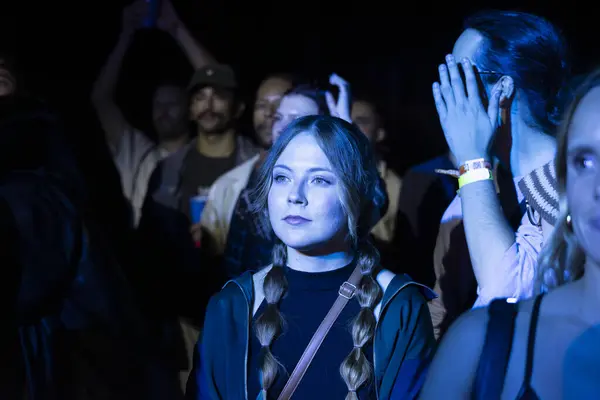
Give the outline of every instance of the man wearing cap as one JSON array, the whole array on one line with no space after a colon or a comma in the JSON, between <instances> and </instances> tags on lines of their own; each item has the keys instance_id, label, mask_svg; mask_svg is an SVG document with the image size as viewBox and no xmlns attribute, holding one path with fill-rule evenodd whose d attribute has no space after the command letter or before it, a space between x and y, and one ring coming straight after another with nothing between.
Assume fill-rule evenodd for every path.
<instances>
[{"instance_id":1,"label":"man wearing cap","mask_svg":"<svg viewBox=\"0 0 600 400\"><path fill-rule=\"evenodd\" d=\"M199 194L206 194L215 180L220 176L258 154L258 150L250 140L238 134L236 125L244 110L244 106L237 94L237 83L235 75L231 67L221 64L214 64L198 69L194 74L188 87L189 93L189 117L196 132L196 137L188 144L161 162L155 173L152 190L149 194L154 202L178 211L190 218L190 199Z\"/></svg>"},{"instance_id":2,"label":"man wearing cap","mask_svg":"<svg viewBox=\"0 0 600 400\"><path fill-rule=\"evenodd\" d=\"M201 248L196 248L190 232L191 220L190 200L199 194L208 193L209 188L218 177L258 154L258 150L249 140L237 134L236 124L243 111L243 105L236 93L237 84L235 75L231 67L220 64L212 64L196 70L188 86L190 122L196 138L160 162L150 178L137 234L144 265L164 266L160 268L148 268L148 273L156 275L149 280L157 284L155 293L162 292L158 306L178 314L182 334L172 331L169 336L185 347L185 354L178 353L182 385L186 381L194 346L203 320L204 309L211 295L220 289L225 279L219 268L210 268L219 261L212 258L204 239Z\"/></svg>"},{"instance_id":3,"label":"man wearing cap","mask_svg":"<svg viewBox=\"0 0 600 400\"><path fill-rule=\"evenodd\" d=\"M157 86L152 99L152 121L159 143L154 143L142 132L131 125L115 101L117 83L124 57L134 39L134 34L143 27L143 18L147 13L147 3L143 0L138 0L124 9L122 26L118 41L103 66L93 88L91 100L105 134L105 138L120 176L123 193L130 203L133 213L133 223L137 226L150 177L158 162L187 143L189 138L188 101L185 82L174 81L161 83ZM213 58L203 46L196 41L179 18L170 2L165 0L162 5L157 27L170 34L195 69L213 62Z\"/></svg>"}]
</instances>

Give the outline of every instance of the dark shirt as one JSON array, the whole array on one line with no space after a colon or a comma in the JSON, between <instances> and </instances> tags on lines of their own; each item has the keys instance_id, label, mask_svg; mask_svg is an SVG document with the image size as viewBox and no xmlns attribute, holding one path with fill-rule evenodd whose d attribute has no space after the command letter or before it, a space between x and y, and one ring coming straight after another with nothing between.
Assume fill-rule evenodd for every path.
<instances>
[{"instance_id":1,"label":"dark shirt","mask_svg":"<svg viewBox=\"0 0 600 400\"><path fill-rule=\"evenodd\" d=\"M284 333L275 340L271 347L272 353L285 369L280 369L275 382L268 392L268 399L276 399L280 393L313 335L336 299L340 285L349 278L354 268L354 262L347 266L337 270L320 273L311 273L296 271L286 267L285 271L288 282L288 290L279 307L285 321ZM296 391L293 397L300 399L344 399L348 390L339 372L340 365L353 348L350 326L360 309L358 302L354 298L346 306L324 340ZM254 332L254 321L264 312L265 304L264 300L254 317L250 340L248 389L249 399L256 399L261 389L258 366L261 346ZM373 385L363 385L357 393L360 399L375 398ZM368 360L372 363L372 345L362 348Z\"/></svg>"},{"instance_id":2,"label":"dark shirt","mask_svg":"<svg viewBox=\"0 0 600 400\"><path fill-rule=\"evenodd\" d=\"M224 261L225 269L229 278L233 278L248 270L252 271L256 271L271 263L272 259L272 251L274 243L274 238L270 228L267 224L251 212L250 205L252 201L251 195L257 181L257 170L253 169L247 186L241 193L233 213L224 253Z\"/></svg>"},{"instance_id":3,"label":"dark shirt","mask_svg":"<svg viewBox=\"0 0 600 400\"><path fill-rule=\"evenodd\" d=\"M190 211L189 200L200 193L207 195L211 185L221 176L236 166L236 161L237 153L235 150L229 157L219 158L208 157L199 153L195 148L191 148L184 157L181 173L181 195L180 211L190 218Z\"/></svg>"}]
</instances>

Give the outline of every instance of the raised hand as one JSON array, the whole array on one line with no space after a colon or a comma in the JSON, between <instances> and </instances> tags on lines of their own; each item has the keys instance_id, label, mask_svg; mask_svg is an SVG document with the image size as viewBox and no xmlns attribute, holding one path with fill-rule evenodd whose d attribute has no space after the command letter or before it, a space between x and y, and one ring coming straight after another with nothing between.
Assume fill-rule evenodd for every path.
<instances>
[{"instance_id":1,"label":"raised hand","mask_svg":"<svg viewBox=\"0 0 600 400\"><path fill-rule=\"evenodd\" d=\"M453 55L447 55L446 63L439 66L440 82L433 83L433 95L440 122L450 149L461 166L467 160L487 157L489 146L498 127L498 119L502 87L500 81L495 84L492 90L487 111L484 107L480 97L478 85L473 66L469 60L465 58L461 61L465 77L465 83L461 77Z\"/></svg>"},{"instance_id":2,"label":"raised hand","mask_svg":"<svg viewBox=\"0 0 600 400\"><path fill-rule=\"evenodd\" d=\"M123 9L122 18L122 33L132 33L143 26L143 22L148 12L148 4L143 0L137 0Z\"/></svg>"},{"instance_id":3,"label":"raised hand","mask_svg":"<svg viewBox=\"0 0 600 400\"><path fill-rule=\"evenodd\" d=\"M328 108L331 115L343 119L348 122L352 122L351 117L351 108L350 87L349 83L335 73L330 76L329 82L339 88L339 92L337 104L332 93L328 91L325 95Z\"/></svg>"},{"instance_id":4,"label":"raised hand","mask_svg":"<svg viewBox=\"0 0 600 400\"><path fill-rule=\"evenodd\" d=\"M175 29L180 25L180 20L174 7L170 0L161 0L161 8L159 16L157 23L158 28L162 30L170 33L174 33Z\"/></svg>"}]
</instances>

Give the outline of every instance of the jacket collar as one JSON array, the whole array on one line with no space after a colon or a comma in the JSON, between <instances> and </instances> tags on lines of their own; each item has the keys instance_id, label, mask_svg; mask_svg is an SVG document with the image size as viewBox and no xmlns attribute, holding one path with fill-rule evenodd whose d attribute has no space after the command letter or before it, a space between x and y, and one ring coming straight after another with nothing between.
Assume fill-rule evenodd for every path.
<instances>
[{"instance_id":1,"label":"jacket collar","mask_svg":"<svg viewBox=\"0 0 600 400\"><path fill-rule=\"evenodd\" d=\"M431 300L437 297L436 293L426 286L413 281L407 274L397 275L385 269L378 273L377 280L384 292L382 300L376 307L375 313L378 319L381 312L394 297L396 294L409 285L417 285L427 301ZM262 283L266 275L272 267L272 263L254 274L248 271L238 277L227 282L225 286L231 283L236 284L242 292L248 303L249 307L252 307L251 315L255 314L264 299L263 287Z\"/></svg>"}]
</instances>

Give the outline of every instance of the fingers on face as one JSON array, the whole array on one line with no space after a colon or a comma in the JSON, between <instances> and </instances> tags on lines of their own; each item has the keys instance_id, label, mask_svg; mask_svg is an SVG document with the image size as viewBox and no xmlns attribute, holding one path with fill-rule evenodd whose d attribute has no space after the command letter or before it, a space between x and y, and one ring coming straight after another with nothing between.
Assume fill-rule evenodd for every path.
<instances>
[{"instance_id":1,"label":"fingers on face","mask_svg":"<svg viewBox=\"0 0 600 400\"><path fill-rule=\"evenodd\" d=\"M445 119L447 112L447 110L446 105L441 92L440 84L437 82L435 82L432 87L435 105L440 119Z\"/></svg>"},{"instance_id":2,"label":"fingers on face","mask_svg":"<svg viewBox=\"0 0 600 400\"><path fill-rule=\"evenodd\" d=\"M438 69L439 70L440 84L435 83L433 89L435 102L439 114L441 106L450 107L467 103L468 102L474 107L482 106L481 100L479 94L479 88L476 75L474 71L474 67L470 61L465 58L460 61L464 74L464 80L460 73L458 64L452 55L446 55L446 64L441 64Z\"/></svg>"},{"instance_id":3,"label":"fingers on face","mask_svg":"<svg viewBox=\"0 0 600 400\"><path fill-rule=\"evenodd\" d=\"M455 103L459 105L466 103L466 96L464 88L464 84L457 65L453 55L447 55L446 58L447 69L449 77L450 84L454 98Z\"/></svg>"}]
</instances>

